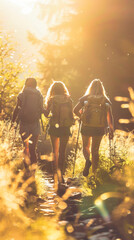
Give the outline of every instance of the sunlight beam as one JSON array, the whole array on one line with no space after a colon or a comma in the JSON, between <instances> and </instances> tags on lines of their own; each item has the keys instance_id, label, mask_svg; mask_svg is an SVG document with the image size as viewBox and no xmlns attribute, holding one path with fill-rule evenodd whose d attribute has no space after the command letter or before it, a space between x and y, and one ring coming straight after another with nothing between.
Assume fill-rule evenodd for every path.
<instances>
[{"instance_id":1,"label":"sunlight beam","mask_svg":"<svg viewBox=\"0 0 134 240\"><path fill-rule=\"evenodd\" d=\"M25 15L27 15L31 13L34 7L38 0L19 0L21 1L15 0L7 0L10 2L20 7L21 8L21 12Z\"/></svg>"}]
</instances>

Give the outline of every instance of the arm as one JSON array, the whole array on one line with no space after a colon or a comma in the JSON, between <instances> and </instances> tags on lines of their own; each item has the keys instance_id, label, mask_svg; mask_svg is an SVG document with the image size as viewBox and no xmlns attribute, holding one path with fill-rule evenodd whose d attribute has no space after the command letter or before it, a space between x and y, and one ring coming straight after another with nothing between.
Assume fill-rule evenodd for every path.
<instances>
[{"instance_id":1,"label":"arm","mask_svg":"<svg viewBox=\"0 0 134 240\"><path fill-rule=\"evenodd\" d=\"M43 109L43 113L45 117L48 117L49 114L51 109L51 102L49 101L46 107Z\"/></svg>"},{"instance_id":2,"label":"arm","mask_svg":"<svg viewBox=\"0 0 134 240\"><path fill-rule=\"evenodd\" d=\"M81 114L82 104L79 102L74 108L73 110L76 115L80 118L81 118Z\"/></svg>"},{"instance_id":3,"label":"arm","mask_svg":"<svg viewBox=\"0 0 134 240\"><path fill-rule=\"evenodd\" d=\"M12 123L14 123L18 115L20 109L21 103L21 102L18 98L17 102L16 107L15 107L13 112Z\"/></svg>"}]
</instances>

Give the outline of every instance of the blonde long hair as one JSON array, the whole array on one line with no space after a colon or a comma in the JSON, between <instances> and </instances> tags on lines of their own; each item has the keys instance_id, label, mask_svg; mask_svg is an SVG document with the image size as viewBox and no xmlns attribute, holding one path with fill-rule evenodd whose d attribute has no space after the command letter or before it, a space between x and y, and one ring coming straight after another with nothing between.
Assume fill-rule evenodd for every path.
<instances>
[{"instance_id":1,"label":"blonde long hair","mask_svg":"<svg viewBox=\"0 0 134 240\"><path fill-rule=\"evenodd\" d=\"M45 100L46 107L48 103L50 99L50 98L56 95L63 95L70 96L69 92L67 88L63 82L61 81L54 81L50 86L47 92L47 93Z\"/></svg>"},{"instance_id":2,"label":"blonde long hair","mask_svg":"<svg viewBox=\"0 0 134 240\"><path fill-rule=\"evenodd\" d=\"M111 104L111 102L107 95L106 96L106 92L102 82L101 83L100 79L94 79L90 84L87 89L84 95L84 96L89 95L96 95L96 96L100 95L104 96Z\"/></svg>"}]
</instances>

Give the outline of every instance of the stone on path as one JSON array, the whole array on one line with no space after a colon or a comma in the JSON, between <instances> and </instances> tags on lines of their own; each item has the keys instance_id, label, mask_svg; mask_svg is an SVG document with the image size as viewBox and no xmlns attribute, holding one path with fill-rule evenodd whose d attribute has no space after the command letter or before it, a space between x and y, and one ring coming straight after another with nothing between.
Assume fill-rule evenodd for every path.
<instances>
[{"instance_id":1,"label":"stone on path","mask_svg":"<svg viewBox=\"0 0 134 240\"><path fill-rule=\"evenodd\" d=\"M51 176L44 175L47 184L46 193L44 202L45 203L41 202L40 207L40 212L45 216L58 216L59 222L58 220L58 225L64 227L66 232L68 235L67 239L69 239L69 236L76 240L116 240L116 234L113 227L107 226L97 211L95 206L93 204L92 198L88 197L82 198L82 194L79 186L78 179L69 179L68 184L60 184L57 193L55 192L54 187L54 182Z\"/></svg>"}]
</instances>

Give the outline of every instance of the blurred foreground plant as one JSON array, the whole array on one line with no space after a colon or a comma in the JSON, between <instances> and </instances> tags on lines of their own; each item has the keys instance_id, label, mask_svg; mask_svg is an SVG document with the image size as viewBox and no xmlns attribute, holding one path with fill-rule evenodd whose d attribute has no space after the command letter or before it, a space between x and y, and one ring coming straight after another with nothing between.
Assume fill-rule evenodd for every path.
<instances>
[{"instance_id":1,"label":"blurred foreground plant","mask_svg":"<svg viewBox=\"0 0 134 240\"><path fill-rule=\"evenodd\" d=\"M26 227L30 225L31 220L26 214L24 210L26 201L29 195L29 191L31 191L30 185L35 181L32 175L26 178L25 177L25 172L23 166L23 157L20 142L17 148L14 144L14 136L12 131L10 131L10 126L9 122L5 122L1 121L0 124L0 207L0 218L1 222L0 227L0 239L5 239L9 235L10 237L10 231L23 231ZM18 134L16 137L19 142Z\"/></svg>"},{"instance_id":2,"label":"blurred foreground plant","mask_svg":"<svg viewBox=\"0 0 134 240\"><path fill-rule=\"evenodd\" d=\"M18 240L31 240L43 239L41 240L52 239L58 240L61 239L66 240L66 233L64 229L64 226L60 226L59 222L59 217L61 213L67 206L64 200L58 196L54 198L53 194L50 190L50 184L49 180L45 179L42 171L38 169L36 172L35 178L31 171L26 171L23 164L23 156L22 145L19 135L18 130L14 133L14 129L10 129L10 122L6 122L1 121L0 124L0 222L1 220L0 229L0 240L7 240L11 239ZM48 213L51 206L54 211L54 216L44 216L45 214L42 209L47 203ZM70 235L67 239L74 240ZM54 201L52 205L52 195ZM50 204L49 201L49 196L50 198ZM38 195L41 197L40 199Z\"/></svg>"},{"instance_id":3,"label":"blurred foreground plant","mask_svg":"<svg viewBox=\"0 0 134 240\"><path fill-rule=\"evenodd\" d=\"M121 104L122 109L123 108L127 108L130 112L132 116L130 119L119 119L119 122L122 123L126 124L130 123L134 123L134 91L130 86L128 89L130 97L131 98L116 96L115 99L116 101L123 102L127 102L123 104Z\"/></svg>"}]
</instances>

